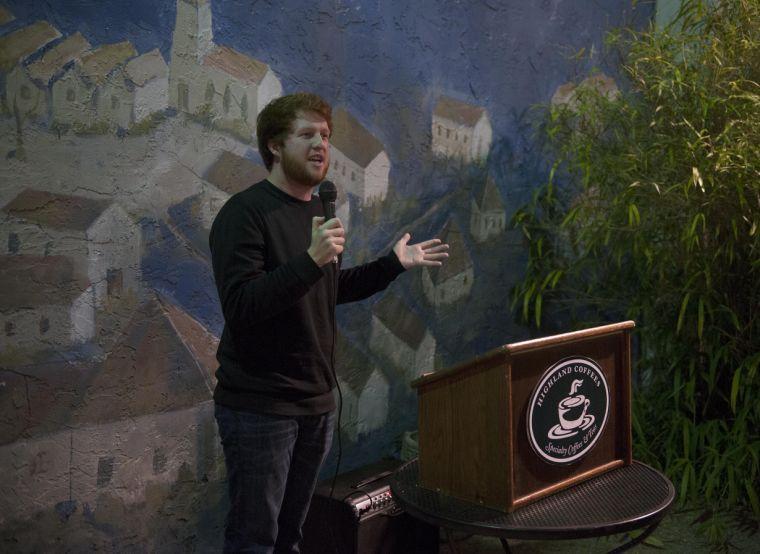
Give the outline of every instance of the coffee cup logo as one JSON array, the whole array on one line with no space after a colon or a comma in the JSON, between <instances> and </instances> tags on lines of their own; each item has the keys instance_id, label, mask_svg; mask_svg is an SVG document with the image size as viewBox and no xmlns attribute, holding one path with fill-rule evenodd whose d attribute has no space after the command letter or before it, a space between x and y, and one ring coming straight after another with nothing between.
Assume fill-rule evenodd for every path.
<instances>
[{"instance_id":1,"label":"coffee cup logo","mask_svg":"<svg viewBox=\"0 0 760 554\"><path fill-rule=\"evenodd\" d=\"M583 385L583 379L576 379L571 384L569 396L564 397L558 404L557 410L559 423L550 429L547 435L550 439L566 438L575 435L580 431L588 428L594 423L595 417L587 413L591 400L582 394L577 394L577 390Z\"/></svg>"},{"instance_id":2,"label":"coffee cup logo","mask_svg":"<svg viewBox=\"0 0 760 554\"><path fill-rule=\"evenodd\" d=\"M550 463L565 464L577 461L592 449L602 432L607 420L609 401L609 390L603 372L597 363L588 358L576 357L555 363L543 374L534 391L529 404L527 422L529 441L538 455Z\"/></svg>"}]
</instances>

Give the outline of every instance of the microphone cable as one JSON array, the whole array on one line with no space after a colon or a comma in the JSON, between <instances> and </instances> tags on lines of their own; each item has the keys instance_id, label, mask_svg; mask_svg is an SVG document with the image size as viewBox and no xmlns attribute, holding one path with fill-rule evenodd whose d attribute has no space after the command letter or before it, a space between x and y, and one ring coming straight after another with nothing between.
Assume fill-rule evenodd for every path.
<instances>
[{"instance_id":1,"label":"microphone cable","mask_svg":"<svg viewBox=\"0 0 760 554\"><path fill-rule=\"evenodd\" d=\"M336 311L340 266L341 256L339 256L337 264L329 264L334 265L335 275L333 281L331 300L332 322L331 367L334 380L338 393L338 406L337 421L333 429L337 431L338 450L335 470L331 484L328 505L332 504L337 477L339 473L342 455L341 421L342 417L343 399L342 393L338 379L335 361L335 356L337 337L337 328ZM328 525L335 553L340 554L340 546L335 534L335 522L337 515L337 510L333 510L331 517L328 513Z\"/></svg>"},{"instance_id":2,"label":"microphone cable","mask_svg":"<svg viewBox=\"0 0 760 554\"><path fill-rule=\"evenodd\" d=\"M337 429L338 439L338 451L335 471L331 484L328 505L332 503L338 474L342 457L342 447L341 426L343 402L343 396L338 379L335 361L335 356L337 337L337 325L336 312L340 267L343 255L339 255L334 258L332 263L334 274L332 286L332 292L330 300L332 316L332 339L330 361L333 377L338 393L338 406L337 423L332 429ZM337 187L332 181L323 181L319 187L319 197L322 204L325 221L335 217L335 204L337 197ZM339 545L335 538L334 525L337 510L333 517L328 516L328 524L336 553L339 554Z\"/></svg>"}]
</instances>

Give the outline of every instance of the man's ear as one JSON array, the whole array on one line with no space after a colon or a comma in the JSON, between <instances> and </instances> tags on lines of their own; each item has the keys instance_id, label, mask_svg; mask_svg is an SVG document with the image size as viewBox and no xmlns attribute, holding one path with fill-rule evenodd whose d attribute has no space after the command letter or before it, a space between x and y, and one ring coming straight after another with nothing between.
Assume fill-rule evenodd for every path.
<instances>
[{"instance_id":1,"label":"man's ear","mask_svg":"<svg viewBox=\"0 0 760 554\"><path fill-rule=\"evenodd\" d=\"M281 145L279 144L274 140L269 140L267 146L270 152L274 157L279 159L280 153Z\"/></svg>"}]
</instances>

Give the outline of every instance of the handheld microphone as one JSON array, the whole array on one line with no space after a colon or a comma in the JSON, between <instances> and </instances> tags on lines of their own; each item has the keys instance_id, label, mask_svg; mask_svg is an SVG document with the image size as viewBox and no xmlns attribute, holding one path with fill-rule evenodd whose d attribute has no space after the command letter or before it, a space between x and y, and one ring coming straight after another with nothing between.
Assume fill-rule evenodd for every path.
<instances>
[{"instance_id":1,"label":"handheld microphone","mask_svg":"<svg viewBox=\"0 0 760 554\"><path fill-rule=\"evenodd\" d=\"M318 192L323 208L324 216L326 221L335 217L337 193L336 185L330 181L323 181L320 186ZM338 260L337 256L333 258L333 263L337 264Z\"/></svg>"},{"instance_id":2,"label":"handheld microphone","mask_svg":"<svg viewBox=\"0 0 760 554\"><path fill-rule=\"evenodd\" d=\"M318 193L322 204L325 218L326 221L335 217L337 194L337 189L335 184L330 181L323 181L320 186Z\"/></svg>"}]
</instances>

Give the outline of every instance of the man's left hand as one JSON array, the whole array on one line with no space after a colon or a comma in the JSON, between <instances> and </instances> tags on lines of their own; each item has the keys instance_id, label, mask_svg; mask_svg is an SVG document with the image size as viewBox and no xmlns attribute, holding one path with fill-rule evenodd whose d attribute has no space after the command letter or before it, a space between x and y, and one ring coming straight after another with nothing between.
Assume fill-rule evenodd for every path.
<instances>
[{"instance_id":1,"label":"man's left hand","mask_svg":"<svg viewBox=\"0 0 760 554\"><path fill-rule=\"evenodd\" d=\"M443 262L448 256L448 244L442 244L440 239L433 239L412 245L408 244L411 237L409 233L405 233L403 237L394 245L393 250L403 267L407 269L418 266L441 266Z\"/></svg>"}]
</instances>

